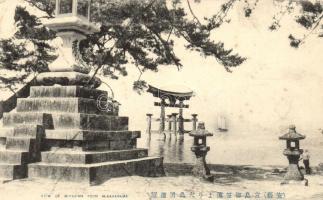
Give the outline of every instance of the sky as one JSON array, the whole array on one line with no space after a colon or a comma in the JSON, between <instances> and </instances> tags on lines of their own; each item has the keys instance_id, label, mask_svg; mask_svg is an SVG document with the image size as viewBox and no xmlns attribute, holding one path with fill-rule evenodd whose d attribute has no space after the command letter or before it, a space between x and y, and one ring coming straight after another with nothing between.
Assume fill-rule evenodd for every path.
<instances>
[{"instance_id":1,"label":"sky","mask_svg":"<svg viewBox=\"0 0 323 200\"><path fill-rule=\"evenodd\" d=\"M175 51L182 60L183 67L179 72L175 66L161 67L158 73L152 72L147 72L141 77L152 85L159 87L177 85L181 85L192 89L196 95L188 102L191 108L184 110L184 118L190 118L190 113L197 113L199 120L204 121L208 130L212 132L216 132L218 116L226 116L229 131L227 137L223 142L223 147L238 140L236 145L245 146L251 141L256 141L257 145L247 147L256 150L249 155L248 159L254 155L257 159L261 159L255 152L263 143L270 144L262 146L268 150L272 148L281 149L283 142L278 140L279 136L286 132L287 127L291 124L295 124L299 132L308 136L305 142L307 149L314 145L318 147L323 145L323 136L320 129L323 129L323 95L322 91L323 79L322 65L323 61L323 40L313 35L309 36L305 43L297 49L290 47L288 37L291 32L300 37L307 33L305 29L301 28L294 20L294 16L285 16L281 22L281 28L274 32L267 30L272 22L272 17L279 11L279 7L274 5L273 1L265 0L259 2L250 18L244 18L243 5L239 4L229 13L230 23L226 23L218 30L212 36L215 41L224 41L226 48L233 48L235 52L247 58L246 62L229 73L213 58L204 58L197 53L188 51L183 47L184 41L176 39L176 46ZM139 73L134 66L129 66L129 75L116 80L102 79L114 89L115 98L121 103L120 114L130 117L130 128L144 131L146 127L146 113L153 113L155 117L159 117L159 108L153 106L156 100L149 92L139 95L132 90L132 84L138 77ZM20 0L1 0L0 5L0 37L7 37L14 32L13 19L14 8ZM193 10L200 19L213 14L218 10L221 0L203 0L200 4L192 3ZM177 110L167 109L166 115ZM102 85L101 89L108 90L106 86ZM320 156L322 152L312 152ZM230 152L234 155L239 152Z\"/></svg>"}]
</instances>

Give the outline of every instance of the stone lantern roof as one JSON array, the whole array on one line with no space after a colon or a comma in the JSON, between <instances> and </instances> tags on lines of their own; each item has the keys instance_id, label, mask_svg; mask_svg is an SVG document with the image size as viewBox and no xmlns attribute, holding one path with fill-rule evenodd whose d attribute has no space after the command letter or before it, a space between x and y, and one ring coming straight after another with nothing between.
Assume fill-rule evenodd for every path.
<instances>
[{"instance_id":1,"label":"stone lantern roof","mask_svg":"<svg viewBox=\"0 0 323 200\"><path fill-rule=\"evenodd\" d=\"M290 125L289 127L289 131L285 134L284 135L279 137L280 140L300 140L305 139L305 136L301 134L296 132L296 128L295 125Z\"/></svg>"},{"instance_id":2,"label":"stone lantern roof","mask_svg":"<svg viewBox=\"0 0 323 200\"><path fill-rule=\"evenodd\" d=\"M214 135L205 129L205 125L204 122L200 122L198 125L198 126L197 130L195 130L191 131L189 135L195 137L201 137L212 136Z\"/></svg>"}]
</instances>

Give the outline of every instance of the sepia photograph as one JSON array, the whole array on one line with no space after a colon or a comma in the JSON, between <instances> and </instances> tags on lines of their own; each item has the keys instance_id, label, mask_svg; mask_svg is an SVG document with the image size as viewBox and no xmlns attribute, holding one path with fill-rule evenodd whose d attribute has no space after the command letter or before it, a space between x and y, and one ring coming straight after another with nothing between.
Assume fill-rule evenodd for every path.
<instances>
[{"instance_id":1,"label":"sepia photograph","mask_svg":"<svg viewBox=\"0 0 323 200\"><path fill-rule=\"evenodd\" d=\"M323 0L0 0L0 200L244 200L323 200Z\"/></svg>"}]
</instances>

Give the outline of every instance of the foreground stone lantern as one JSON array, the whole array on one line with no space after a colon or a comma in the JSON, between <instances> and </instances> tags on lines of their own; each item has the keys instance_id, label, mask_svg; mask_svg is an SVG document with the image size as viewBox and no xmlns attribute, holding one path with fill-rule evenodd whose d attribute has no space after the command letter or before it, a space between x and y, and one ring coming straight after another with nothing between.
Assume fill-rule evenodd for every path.
<instances>
[{"instance_id":1,"label":"foreground stone lantern","mask_svg":"<svg viewBox=\"0 0 323 200\"><path fill-rule=\"evenodd\" d=\"M118 112L120 104L112 98L108 98L108 92L94 88L100 85L99 79L94 79L88 74L90 70L78 54L78 42L99 29L89 21L89 1L73 0L58 0L56 4L56 17L47 21L47 26L56 31L58 36L62 38L63 42L59 49L59 56L55 62L50 65L50 72L42 73L37 76L37 86L31 85L28 98L18 98L16 107L12 112L3 114L3 127L0 131L1 135L0 139L6 142L0 142L0 180L10 180L24 178L46 178L58 181L68 181L91 185L100 184L112 178L117 177L135 175L150 177L165 176L162 157L148 157L148 149L138 148L137 141L141 136L141 131L129 131L129 117L119 115Z\"/></svg>"},{"instance_id":2,"label":"foreground stone lantern","mask_svg":"<svg viewBox=\"0 0 323 200\"><path fill-rule=\"evenodd\" d=\"M286 184L294 182L302 182L305 180L305 183L306 186L308 181L304 179L304 175L301 172L299 168L299 161L300 157L304 150L300 149L299 141L306 138L305 137L305 136L300 134L296 132L296 128L295 125L291 125L290 124L288 133L287 133L282 136L278 138L281 140L286 140L286 144L287 146L283 153L287 158L289 162L289 164L286 175L284 176L284 180L281 184Z\"/></svg>"},{"instance_id":3,"label":"foreground stone lantern","mask_svg":"<svg viewBox=\"0 0 323 200\"><path fill-rule=\"evenodd\" d=\"M92 34L99 31L99 27L90 22L90 8L91 0L56 0L55 18L45 21L44 24L51 29L57 32L57 36L61 38L63 43L58 49L58 58L49 65L49 70L52 72L40 74L37 78L38 82L43 85L51 85L55 84L66 85L84 85L92 79L88 74L91 68L84 63L78 50L80 41L84 40L88 34ZM98 79L94 79L92 85L97 88L100 84Z\"/></svg>"},{"instance_id":4,"label":"foreground stone lantern","mask_svg":"<svg viewBox=\"0 0 323 200\"><path fill-rule=\"evenodd\" d=\"M194 142L192 148L191 146L191 150L195 153L196 157L196 163L192 171L194 176L202 178L209 181L213 181L214 177L210 174L210 171L206 163L206 157L207 153L210 149L210 147L206 145L206 140L208 136L212 136L214 135L206 130L205 131L205 126L204 122L200 122L199 121L197 130L193 130L189 135L193 137L194 137Z\"/></svg>"}]
</instances>

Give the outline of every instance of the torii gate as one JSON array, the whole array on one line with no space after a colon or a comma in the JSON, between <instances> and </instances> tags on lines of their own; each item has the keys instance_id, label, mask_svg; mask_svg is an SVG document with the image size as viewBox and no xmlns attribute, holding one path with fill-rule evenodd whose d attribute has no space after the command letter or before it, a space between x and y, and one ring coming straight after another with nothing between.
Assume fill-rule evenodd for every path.
<instances>
[{"instance_id":1,"label":"torii gate","mask_svg":"<svg viewBox=\"0 0 323 200\"><path fill-rule=\"evenodd\" d=\"M184 122L188 122L192 121L193 123L193 129L196 128L197 116L196 114L192 114L193 118L191 121L190 119L186 120L183 117L183 108L189 108L189 105L184 104L185 99L186 100L190 100L190 99L193 95L193 91L184 92L168 91L170 90L160 89L150 85L148 85L149 87L147 91L147 92L152 93L154 97L160 98L160 102L154 102L154 106L159 106L161 109L159 121L160 122L159 129L159 133L163 133L165 130L165 108L168 107L179 108L178 125L178 130L179 134L184 134ZM167 115L168 117L169 127L169 131L171 131L171 123L172 121L174 125L173 129L175 134L177 130L177 121L176 117L177 113L172 113L172 115ZM148 125L148 129L150 132L151 126L151 118L152 114L147 114L149 120Z\"/></svg>"}]
</instances>

